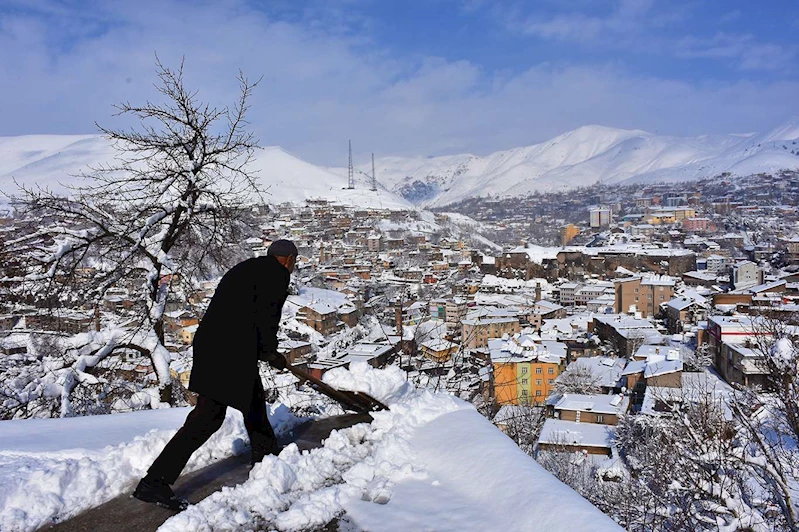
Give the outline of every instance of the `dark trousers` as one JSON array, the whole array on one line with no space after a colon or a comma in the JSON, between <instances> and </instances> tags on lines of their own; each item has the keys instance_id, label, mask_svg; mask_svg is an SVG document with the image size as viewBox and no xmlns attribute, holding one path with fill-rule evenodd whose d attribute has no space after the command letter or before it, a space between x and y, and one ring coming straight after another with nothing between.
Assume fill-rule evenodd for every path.
<instances>
[{"instance_id":1,"label":"dark trousers","mask_svg":"<svg viewBox=\"0 0 799 532\"><path fill-rule=\"evenodd\" d=\"M224 421L227 405L199 395L196 406L188 415L184 424L167 444L148 471L147 478L162 478L169 484L174 484L193 453L219 429ZM260 462L265 455L278 451L277 439L267 417L264 390L257 378L248 412L244 412L244 422L251 442L253 462Z\"/></svg>"}]
</instances>

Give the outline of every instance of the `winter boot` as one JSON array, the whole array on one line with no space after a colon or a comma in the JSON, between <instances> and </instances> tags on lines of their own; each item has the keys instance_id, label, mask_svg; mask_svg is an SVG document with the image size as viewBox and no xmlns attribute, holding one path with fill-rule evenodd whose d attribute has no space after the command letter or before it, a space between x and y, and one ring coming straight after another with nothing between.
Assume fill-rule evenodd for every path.
<instances>
[{"instance_id":1,"label":"winter boot","mask_svg":"<svg viewBox=\"0 0 799 532\"><path fill-rule=\"evenodd\" d=\"M189 504L187 500L176 496L168 484L161 478L155 478L145 477L139 483L132 496L145 502L154 503L165 508L178 512L185 510Z\"/></svg>"}]
</instances>

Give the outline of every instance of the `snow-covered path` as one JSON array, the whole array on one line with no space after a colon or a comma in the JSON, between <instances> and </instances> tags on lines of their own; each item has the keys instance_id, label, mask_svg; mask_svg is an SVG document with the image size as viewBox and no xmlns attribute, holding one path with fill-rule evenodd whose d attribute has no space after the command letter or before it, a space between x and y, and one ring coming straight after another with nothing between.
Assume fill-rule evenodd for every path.
<instances>
[{"instance_id":1,"label":"snow-covered path","mask_svg":"<svg viewBox=\"0 0 799 532\"><path fill-rule=\"evenodd\" d=\"M161 531L209 530L309 530L340 518L342 529L380 531L432 530L436 531L501 530L505 532L537 530L620 530L611 520L541 468L468 404L448 395L411 389L399 368L376 370L364 365L329 372L325 379L338 387L364 390L392 405L389 411L376 413L374 422L334 432L321 448L301 453L292 444L277 457L269 457L251 471L249 480L236 487L223 489L165 522ZM177 408L171 412L153 411L118 416L30 422L31 432L17 424L0 443L0 526L1 531L33 530L54 518L62 519L130 489L186 415ZM245 437L240 415L230 414L223 428L192 460L191 469L243 450ZM46 423L59 422L59 428L50 438ZM150 426L158 429L142 435Z\"/></svg>"}]
</instances>

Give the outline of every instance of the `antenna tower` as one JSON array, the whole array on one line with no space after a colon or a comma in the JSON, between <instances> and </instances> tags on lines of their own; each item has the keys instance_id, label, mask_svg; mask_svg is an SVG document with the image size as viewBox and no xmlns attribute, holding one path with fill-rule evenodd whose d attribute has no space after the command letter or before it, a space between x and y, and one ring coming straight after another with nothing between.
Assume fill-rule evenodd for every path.
<instances>
[{"instance_id":1,"label":"antenna tower","mask_svg":"<svg viewBox=\"0 0 799 532\"><path fill-rule=\"evenodd\" d=\"M374 155L372 152L372 184L371 191L377 191L377 184L375 170Z\"/></svg>"},{"instance_id":2,"label":"antenna tower","mask_svg":"<svg viewBox=\"0 0 799 532\"><path fill-rule=\"evenodd\" d=\"M348 189L355 189L354 173L352 157L352 150L351 139L349 142L349 153L348 176Z\"/></svg>"}]
</instances>

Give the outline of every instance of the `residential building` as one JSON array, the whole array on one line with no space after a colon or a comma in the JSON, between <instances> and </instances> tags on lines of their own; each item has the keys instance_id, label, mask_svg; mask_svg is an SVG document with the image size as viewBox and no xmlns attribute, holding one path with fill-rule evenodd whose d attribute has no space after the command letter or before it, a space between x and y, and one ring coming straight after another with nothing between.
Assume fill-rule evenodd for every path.
<instances>
[{"instance_id":1,"label":"residential building","mask_svg":"<svg viewBox=\"0 0 799 532\"><path fill-rule=\"evenodd\" d=\"M439 338L424 341L420 346L420 352L427 358L435 362L444 362L449 361L459 348L458 344L449 340Z\"/></svg>"},{"instance_id":2,"label":"residential building","mask_svg":"<svg viewBox=\"0 0 799 532\"><path fill-rule=\"evenodd\" d=\"M324 335L330 334L339 329L338 324L339 322L336 308L326 303L318 302L313 302L301 308L297 314L297 319L301 321L318 332Z\"/></svg>"},{"instance_id":3,"label":"residential building","mask_svg":"<svg viewBox=\"0 0 799 532\"><path fill-rule=\"evenodd\" d=\"M648 276L617 279L614 284L616 303L614 309L616 313L624 313L628 312L639 313L643 317L656 316L660 310L660 305L672 299L674 286L676 282L674 278L666 276L648 275Z\"/></svg>"},{"instance_id":4,"label":"residential building","mask_svg":"<svg viewBox=\"0 0 799 532\"><path fill-rule=\"evenodd\" d=\"M560 286L560 305L572 306L576 304L576 295L578 291L582 288L582 285L578 283L565 283Z\"/></svg>"},{"instance_id":5,"label":"residential building","mask_svg":"<svg viewBox=\"0 0 799 532\"><path fill-rule=\"evenodd\" d=\"M560 232L561 240L561 244L565 246L575 238L580 232L579 228L573 224L568 224L561 227Z\"/></svg>"},{"instance_id":6,"label":"residential building","mask_svg":"<svg viewBox=\"0 0 799 532\"><path fill-rule=\"evenodd\" d=\"M457 331L461 324L461 320L467 315L468 308L466 299L457 297L445 301L445 318L446 326L448 331Z\"/></svg>"},{"instance_id":7,"label":"residential building","mask_svg":"<svg viewBox=\"0 0 799 532\"><path fill-rule=\"evenodd\" d=\"M641 345L662 343L664 339L654 326L651 321L624 315L603 315L593 317L592 325L593 331L601 340L606 341L615 347L617 355L621 357L630 357Z\"/></svg>"},{"instance_id":8,"label":"residential building","mask_svg":"<svg viewBox=\"0 0 799 532\"><path fill-rule=\"evenodd\" d=\"M488 346L488 340L491 338L501 338L505 335L513 335L520 332L519 317L507 315L487 316L480 316L473 318L468 317L461 321L461 341L466 349L475 349Z\"/></svg>"},{"instance_id":9,"label":"residential building","mask_svg":"<svg viewBox=\"0 0 799 532\"><path fill-rule=\"evenodd\" d=\"M769 331L765 330L761 321L756 318L744 316L710 316L707 322L708 336L716 367L720 375L729 383L743 384L758 383L762 381L758 360L759 355L746 345L755 342L759 336L770 336Z\"/></svg>"},{"instance_id":10,"label":"residential building","mask_svg":"<svg viewBox=\"0 0 799 532\"><path fill-rule=\"evenodd\" d=\"M618 422L619 416L626 413L629 407L629 397L623 394L601 395L568 394L556 394L547 399L546 403L549 416L561 420L582 423L595 423L615 426Z\"/></svg>"},{"instance_id":11,"label":"residential building","mask_svg":"<svg viewBox=\"0 0 799 532\"><path fill-rule=\"evenodd\" d=\"M516 338L489 340L488 345L493 371L493 385L494 395L499 405L510 404L520 405L531 404L542 404L549 395L556 379L564 366L567 350L566 345L556 342L538 343L529 336L523 335Z\"/></svg>"},{"instance_id":12,"label":"residential building","mask_svg":"<svg viewBox=\"0 0 799 532\"><path fill-rule=\"evenodd\" d=\"M737 263L733 266L732 283L736 290L755 286L763 282L762 272L758 266L754 263L749 261L742 261Z\"/></svg>"},{"instance_id":13,"label":"residential building","mask_svg":"<svg viewBox=\"0 0 799 532\"><path fill-rule=\"evenodd\" d=\"M612 213L611 209L607 208L595 208L590 210L590 228L597 228L609 225L611 223Z\"/></svg>"},{"instance_id":14,"label":"residential building","mask_svg":"<svg viewBox=\"0 0 799 532\"><path fill-rule=\"evenodd\" d=\"M549 451L578 453L590 455L603 455L609 457L613 454L613 442L615 438L615 431L613 427L605 424L589 423L582 423L557 419L547 419L544 424L536 446L536 451Z\"/></svg>"},{"instance_id":15,"label":"residential building","mask_svg":"<svg viewBox=\"0 0 799 532\"><path fill-rule=\"evenodd\" d=\"M178 331L181 341L185 345L190 345L193 343L194 337L199 326L196 324L185 327L180 328Z\"/></svg>"}]
</instances>

